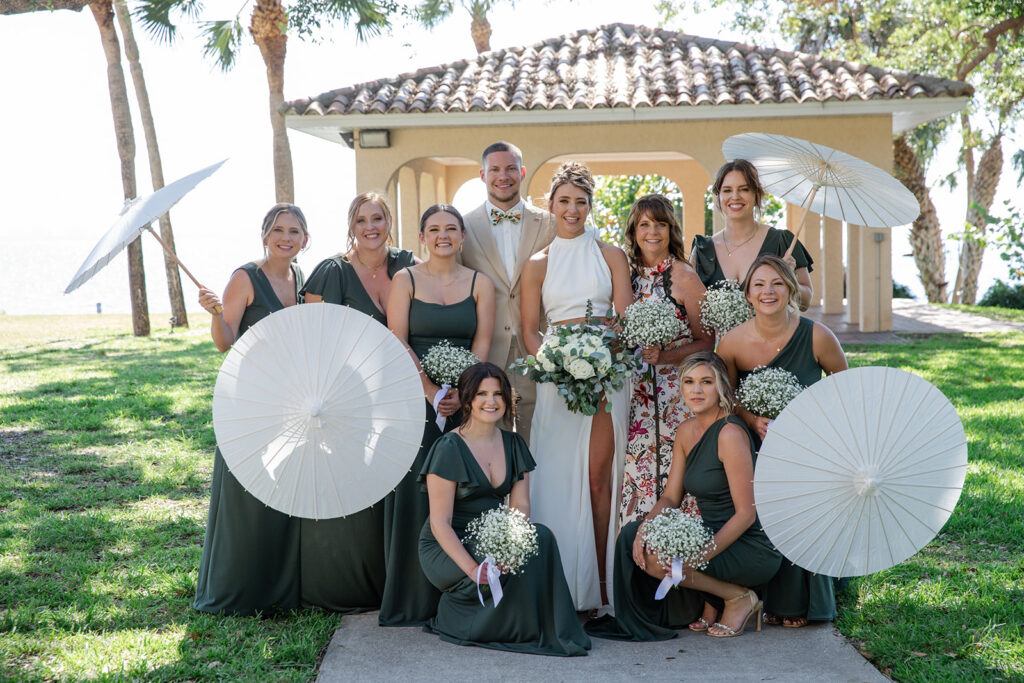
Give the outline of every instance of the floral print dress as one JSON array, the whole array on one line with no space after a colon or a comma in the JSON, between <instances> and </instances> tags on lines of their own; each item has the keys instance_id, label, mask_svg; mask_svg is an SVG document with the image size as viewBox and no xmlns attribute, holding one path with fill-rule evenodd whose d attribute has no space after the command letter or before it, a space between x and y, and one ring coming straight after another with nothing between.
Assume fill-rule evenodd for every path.
<instances>
[{"instance_id":1,"label":"floral print dress","mask_svg":"<svg viewBox=\"0 0 1024 683\"><path fill-rule=\"evenodd\" d=\"M664 488L671 465L675 431L681 422L692 415L682 400L677 366L670 364L654 366L653 382L651 366L640 368L634 377L630 409L629 428L619 512L620 526L642 518L651 510ZM662 348L670 349L693 342L693 337L683 305L672 298L670 274L675 258L671 256L653 267L642 267L632 277L633 302L647 299L666 300L674 305L676 314L683 325L683 334ZM694 498L686 493L682 508L692 514L699 514Z\"/></svg>"}]
</instances>

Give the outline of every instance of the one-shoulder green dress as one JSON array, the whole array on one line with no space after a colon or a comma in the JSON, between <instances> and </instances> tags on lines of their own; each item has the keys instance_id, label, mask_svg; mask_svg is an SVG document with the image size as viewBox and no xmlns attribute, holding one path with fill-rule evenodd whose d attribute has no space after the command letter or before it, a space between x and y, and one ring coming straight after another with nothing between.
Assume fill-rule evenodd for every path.
<instances>
[{"instance_id":1,"label":"one-shoulder green dress","mask_svg":"<svg viewBox=\"0 0 1024 683\"><path fill-rule=\"evenodd\" d=\"M617 542L614 580L615 616L587 624L587 632L598 637L638 641L663 640L675 637L677 631L700 616L705 601L721 610L723 603L719 597L685 588L670 591L661 602L653 598L659 582L638 567L632 557L632 548L641 523L638 519L622 529ZM753 439L743 422L735 416L727 416L712 424L687 454L683 488L695 496L705 525L715 534L736 514L724 466L718 456L718 441L721 430L727 423L737 425L747 434L752 462L756 459ZM761 527L758 519L739 538L711 559L703 573L733 584L751 588L761 587L776 574L780 566L781 556L773 547Z\"/></svg>"},{"instance_id":2,"label":"one-shoulder green dress","mask_svg":"<svg viewBox=\"0 0 1024 683\"><path fill-rule=\"evenodd\" d=\"M831 577L806 571L783 558L782 564L778 572L766 586L764 598L765 611L783 618L806 616L810 620L831 621L837 614L835 596L836 581ZM823 370L815 358L813 348L813 320L801 316L796 330L790 340L770 362L767 366L782 368L794 374L799 382L806 387L818 382L823 377ZM737 380L742 381L751 371L739 370Z\"/></svg>"},{"instance_id":3,"label":"one-shoulder green dress","mask_svg":"<svg viewBox=\"0 0 1024 683\"><path fill-rule=\"evenodd\" d=\"M710 287L726 279L718 260L713 241L711 236L696 235L691 246L695 270L705 287ZM782 257L789 247L795 237L790 231L773 228L769 228L759 250L758 255L769 254ZM809 271L813 270L813 261L809 253L798 239L792 255L796 263L796 269L806 267Z\"/></svg>"},{"instance_id":4,"label":"one-shoulder green dress","mask_svg":"<svg viewBox=\"0 0 1024 683\"><path fill-rule=\"evenodd\" d=\"M466 575L449 556L435 538L428 520L423 524L419 538L419 555L423 571L432 584L443 592L435 616L425 625L425 630L436 633L444 640L461 645L473 645L505 651L556 656L585 656L591 645L576 615L572 598L564 576L557 544L551 531L543 525L536 524L539 550L516 575L506 574L501 577L503 599L496 608L489 596L481 606L475 581ZM451 524L461 541L464 537L467 524L482 513L501 505L515 483L537 467L526 444L518 434L501 430L507 474L501 484L494 487L461 437L454 433L445 434L434 443L420 472L420 480L424 488L427 475L432 474L457 484ZM466 547L478 563L485 558Z\"/></svg>"},{"instance_id":5,"label":"one-shoulder green dress","mask_svg":"<svg viewBox=\"0 0 1024 683\"><path fill-rule=\"evenodd\" d=\"M299 607L301 603L300 521L265 505L246 491L228 469L218 448L215 453L208 519L197 583L194 606L197 610L218 614L244 615ZM266 276L256 263L250 262L241 267L251 280L254 292L253 302L245 309L239 325L239 338L258 321L284 307ZM301 301L302 271L292 263L297 301Z\"/></svg>"},{"instance_id":6,"label":"one-shoulder green dress","mask_svg":"<svg viewBox=\"0 0 1024 683\"><path fill-rule=\"evenodd\" d=\"M436 614L440 593L426 578L420 566L418 548L420 530L429 513L429 504L426 493L418 482L419 475L431 446L442 434L436 423L436 414L430 402L425 402L426 423L420 448L409 472L384 500L384 549L386 569L385 587L378 622L383 626L421 626ZM425 302L415 298L415 280L409 270L413 288L409 311L408 344L418 358L422 359L430 349L442 340L467 349L471 348L477 325L476 306L473 294L476 278L474 273L469 296L457 303L446 305ZM446 420L444 433L459 425L457 413Z\"/></svg>"},{"instance_id":7,"label":"one-shoulder green dress","mask_svg":"<svg viewBox=\"0 0 1024 683\"><path fill-rule=\"evenodd\" d=\"M301 604L344 613L355 613L380 608L385 582L384 545L384 503L380 502L366 509L342 518L327 520L301 519ZM341 253L319 263L306 281L301 293L321 295L323 302L347 306L372 317L386 327L386 317L366 291L353 266ZM387 259L387 275L389 279L399 270L413 263L412 252L390 248Z\"/></svg>"}]
</instances>

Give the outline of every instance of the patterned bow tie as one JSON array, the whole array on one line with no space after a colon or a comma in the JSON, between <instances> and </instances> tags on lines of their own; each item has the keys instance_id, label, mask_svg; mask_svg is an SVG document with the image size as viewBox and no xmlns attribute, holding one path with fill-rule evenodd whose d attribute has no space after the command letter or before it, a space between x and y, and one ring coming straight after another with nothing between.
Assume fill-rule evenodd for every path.
<instances>
[{"instance_id":1,"label":"patterned bow tie","mask_svg":"<svg viewBox=\"0 0 1024 683\"><path fill-rule=\"evenodd\" d=\"M517 210L511 210L507 212L503 212L495 208L491 208L490 215L492 225L496 225L503 220L508 220L511 224L515 225L519 223L522 216L521 211Z\"/></svg>"}]
</instances>

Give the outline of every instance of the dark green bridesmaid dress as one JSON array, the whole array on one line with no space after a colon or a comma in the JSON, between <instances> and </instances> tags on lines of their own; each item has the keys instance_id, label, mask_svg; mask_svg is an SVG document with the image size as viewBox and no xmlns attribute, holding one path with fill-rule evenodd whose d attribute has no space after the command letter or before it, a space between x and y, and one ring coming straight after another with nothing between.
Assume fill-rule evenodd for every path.
<instances>
[{"instance_id":1,"label":"dark green bridesmaid dress","mask_svg":"<svg viewBox=\"0 0 1024 683\"><path fill-rule=\"evenodd\" d=\"M486 605L480 605L476 582L466 575L448 555L435 538L428 519L423 525L419 537L419 555L423 573L442 593L435 617L423 628L449 642L514 652L558 656L585 656L591 645L579 622L563 571L556 541L551 531L543 525L537 525L539 551L518 574L502 575L503 600L495 607L488 591L484 591ZM445 434L434 443L421 470L419 479L425 491L426 475L433 474L457 484L451 525L461 541L469 522L485 511L500 506L515 484L536 466L525 442L516 434L502 430L506 469L505 478L499 486L494 487L461 437L454 433ZM466 547L478 563L485 558Z\"/></svg>"},{"instance_id":2,"label":"dark green bridesmaid dress","mask_svg":"<svg viewBox=\"0 0 1024 683\"><path fill-rule=\"evenodd\" d=\"M764 597L765 611L782 618L806 616L809 620L832 621L837 615L835 598L836 580L829 576L809 572L783 558L782 564L778 572L766 586ZM796 330L790 340L767 366L782 368L794 374L800 383L806 387L818 382L823 377L823 370L815 358L813 348L813 320L801 316ZM743 380L751 371L741 370L737 373L739 381Z\"/></svg>"},{"instance_id":3,"label":"dark green bridesmaid dress","mask_svg":"<svg viewBox=\"0 0 1024 683\"><path fill-rule=\"evenodd\" d=\"M380 608L385 580L384 547L384 503L380 502L369 508L341 518L326 520L301 519L301 600L303 606L313 606L344 613L355 613ZM304 286L302 293L322 296L324 302L347 306L373 317L378 322L386 326L386 317L366 291L353 266L343 255L339 254L318 264ZM413 263L413 252L390 248L387 259L387 275L389 279L399 270Z\"/></svg>"},{"instance_id":4,"label":"dark green bridesmaid dress","mask_svg":"<svg viewBox=\"0 0 1024 683\"><path fill-rule=\"evenodd\" d=\"M208 519L197 583L194 609L215 614L245 615L300 607L300 521L265 505L246 491L228 469L218 448L215 454ZM240 268L250 277L254 292L253 302L245 309L239 327L239 338L258 321L284 307L264 273L256 263L249 262ZM301 301L302 271L292 263L297 301Z\"/></svg>"},{"instance_id":5,"label":"dark green bridesmaid dress","mask_svg":"<svg viewBox=\"0 0 1024 683\"><path fill-rule=\"evenodd\" d=\"M422 525L429 515L429 504L426 493L417 480L430 448L442 434L436 423L436 414L430 402L425 401L426 422L420 449L408 473L384 500L384 550L386 569L385 585L378 623L383 626L421 626L436 614L440 593L425 577L419 563L418 540ZM473 294L476 278L474 273L469 296L457 303L446 305L425 302L415 298L415 280L409 270L413 293L409 311L408 344L420 360L431 348L442 340L467 349L471 348L477 324L476 306ZM458 426L460 417L457 413L446 420L444 433Z\"/></svg>"},{"instance_id":6,"label":"dark green bridesmaid dress","mask_svg":"<svg viewBox=\"0 0 1024 683\"><path fill-rule=\"evenodd\" d=\"M703 235L696 235L691 246L695 270L706 288L726 279L717 257L712 237ZM769 228L759 250L758 255L769 254L782 257L794 239L793 233L775 228ZM813 261L805 247L798 241L791 254L796 262L796 269L806 267L809 271L813 270Z\"/></svg>"},{"instance_id":7,"label":"dark green bridesmaid dress","mask_svg":"<svg viewBox=\"0 0 1024 683\"><path fill-rule=\"evenodd\" d=\"M723 604L721 598L686 588L670 591L664 600L655 600L653 596L660 582L636 566L632 556L632 547L641 522L637 520L623 528L617 542L614 578L615 616L587 624L587 632L598 637L638 641L663 640L676 637L676 631L700 617L705 600L721 610ZM696 497L704 524L716 534L736 512L724 466L718 457L718 439L722 428L728 423L736 424L747 433L752 461L756 458L753 439L743 422L735 416L727 416L712 424L687 455L683 488ZM773 547L756 518L752 525L728 547L711 559L703 573L736 585L755 588L762 586L776 574L780 566L781 556Z\"/></svg>"}]
</instances>

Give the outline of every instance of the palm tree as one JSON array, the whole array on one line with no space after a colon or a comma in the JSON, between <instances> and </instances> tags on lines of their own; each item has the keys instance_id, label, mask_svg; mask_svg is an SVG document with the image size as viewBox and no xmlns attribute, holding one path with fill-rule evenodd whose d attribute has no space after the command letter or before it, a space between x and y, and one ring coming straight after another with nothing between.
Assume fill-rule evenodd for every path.
<instances>
[{"instance_id":1,"label":"palm tree","mask_svg":"<svg viewBox=\"0 0 1024 683\"><path fill-rule=\"evenodd\" d=\"M458 4L468 12L472 18L470 29L472 38L478 54L491 50L489 40L492 32L487 16L500 0L459 0ZM417 19L427 28L433 28L441 22L453 15L456 7L456 0L424 0L415 8L414 13ZM509 0L508 4L513 4L515 0Z\"/></svg>"},{"instance_id":2,"label":"palm tree","mask_svg":"<svg viewBox=\"0 0 1024 683\"><path fill-rule=\"evenodd\" d=\"M389 18L398 8L394 0L292 0L287 7L279 0L253 0L249 32L260 51L266 68L269 94L269 112L272 131L276 201L281 202L294 202L294 182L290 150L284 117L278 110L283 103L284 71L288 33L291 29L300 37L309 36L324 23L339 19L346 23L353 19L359 40L378 33L389 25ZM242 41L243 31L241 19L244 6L233 19L201 22L206 41L204 53L226 71L233 66ZM136 14L145 27L157 37L170 41L174 38L175 25L171 15L176 12L195 15L199 0L143 0Z\"/></svg>"},{"instance_id":3,"label":"palm tree","mask_svg":"<svg viewBox=\"0 0 1024 683\"><path fill-rule=\"evenodd\" d=\"M150 165L152 183L154 191L164 187L162 166L152 111L130 17L125 0L115 0L113 7L124 43L124 52L127 57L142 121ZM183 296L179 270L176 262L165 251L164 258L167 283L172 315L171 320L171 327L188 327L188 323ZM174 240L169 211L159 218L160 233L164 243L174 250Z\"/></svg>"},{"instance_id":4,"label":"palm tree","mask_svg":"<svg viewBox=\"0 0 1024 683\"><path fill-rule=\"evenodd\" d=\"M89 5L98 26L108 66L108 85L115 130L115 136L120 160L123 191L126 200L137 197L135 170L135 143L130 108L120 54L120 47L114 23L114 15L111 0L96 0ZM136 239L128 247L130 296L132 308L133 331L136 336L149 336L150 327L142 251L140 240Z\"/></svg>"}]
</instances>

